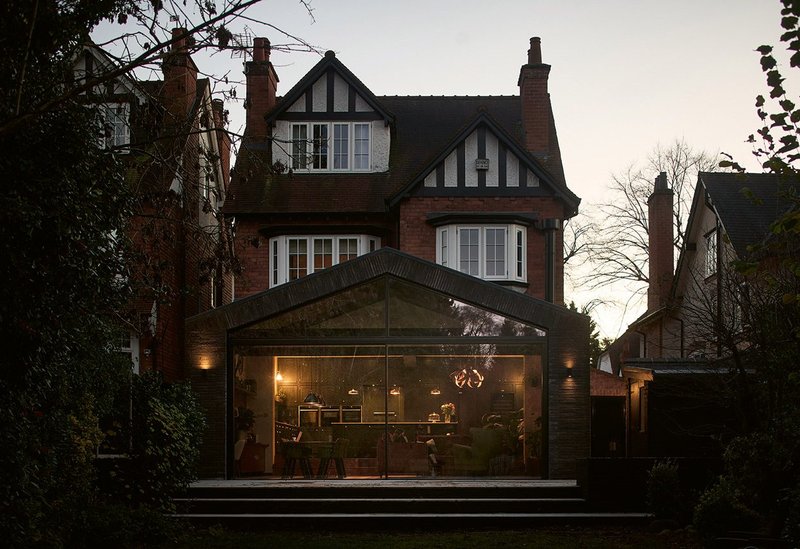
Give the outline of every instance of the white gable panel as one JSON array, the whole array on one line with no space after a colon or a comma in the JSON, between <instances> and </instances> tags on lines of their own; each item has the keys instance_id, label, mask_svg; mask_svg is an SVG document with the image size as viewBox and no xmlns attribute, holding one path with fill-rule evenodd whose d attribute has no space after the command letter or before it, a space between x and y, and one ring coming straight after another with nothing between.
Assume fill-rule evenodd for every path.
<instances>
[{"instance_id":1,"label":"white gable panel","mask_svg":"<svg viewBox=\"0 0 800 549\"><path fill-rule=\"evenodd\" d=\"M355 102L355 108L356 112L373 112L373 110L367 103L360 95L356 95Z\"/></svg>"},{"instance_id":2,"label":"white gable panel","mask_svg":"<svg viewBox=\"0 0 800 549\"><path fill-rule=\"evenodd\" d=\"M276 119L272 134L272 154L273 162L281 162L284 166L289 167L291 164L291 160L289 154L289 122Z\"/></svg>"},{"instance_id":3,"label":"white gable panel","mask_svg":"<svg viewBox=\"0 0 800 549\"><path fill-rule=\"evenodd\" d=\"M348 112L348 101L349 85L337 74L335 74L334 81L334 104L333 108L334 112Z\"/></svg>"},{"instance_id":4,"label":"white gable panel","mask_svg":"<svg viewBox=\"0 0 800 549\"><path fill-rule=\"evenodd\" d=\"M457 149L454 149L448 156L445 161L445 171L444 175L445 187L457 187Z\"/></svg>"},{"instance_id":5,"label":"white gable panel","mask_svg":"<svg viewBox=\"0 0 800 549\"><path fill-rule=\"evenodd\" d=\"M489 159L489 169L486 173L486 187L499 187L498 154L499 144L496 136L493 133L486 131L486 158Z\"/></svg>"},{"instance_id":6,"label":"white gable panel","mask_svg":"<svg viewBox=\"0 0 800 549\"><path fill-rule=\"evenodd\" d=\"M424 184L425 187L436 187L436 171L435 168L432 172L425 177Z\"/></svg>"},{"instance_id":7,"label":"white gable panel","mask_svg":"<svg viewBox=\"0 0 800 549\"><path fill-rule=\"evenodd\" d=\"M506 183L507 187L519 187L519 168L520 170L519 159L514 154L507 150L506 151Z\"/></svg>"},{"instance_id":8,"label":"white gable panel","mask_svg":"<svg viewBox=\"0 0 800 549\"><path fill-rule=\"evenodd\" d=\"M302 94L287 110L287 112L305 112L305 102L306 104L305 94Z\"/></svg>"},{"instance_id":9,"label":"white gable panel","mask_svg":"<svg viewBox=\"0 0 800 549\"><path fill-rule=\"evenodd\" d=\"M465 187L478 187L478 176L475 167L475 160L477 157L477 132L473 131L465 140Z\"/></svg>"},{"instance_id":10,"label":"white gable panel","mask_svg":"<svg viewBox=\"0 0 800 549\"><path fill-rule=\"evenodd\" d=\"M320 78L314 83L312 88L313 92L313 107L312 105L313 112L327 112L327 75L325 75Z\"/></svg>"},{"instance_id":11,"label":"white gable panel","mask_svg":"<svg viewBox=\"0 0 800 549\"><path fill-rule=\"evenodd\" d=\"M372 169L377 172L383 172L389 170L390 134L390 127L385 124L381 120L371 122L372 148L371 153L372 165Z\"/></svg>"}]
</instances>

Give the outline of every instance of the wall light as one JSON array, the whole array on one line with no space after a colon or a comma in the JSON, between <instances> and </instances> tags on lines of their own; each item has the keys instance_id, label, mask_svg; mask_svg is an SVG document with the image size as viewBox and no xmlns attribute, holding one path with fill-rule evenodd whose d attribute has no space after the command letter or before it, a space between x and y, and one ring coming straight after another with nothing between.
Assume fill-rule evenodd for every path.
<instances>
[{"instance_id":1,"label":"wall light","mask_svg":"<svg viewBox=\"0 0 800 549\"><path fill-rule=\"evenodd\" d=\"M389 391L390 395L397 396L401 394L401 392L399 388L395 386Z\"/></svg>"},{"instance_id":2,"label":"wall light","mask_svg":"<svg viewBox=\"0 0 800 549\"><path fill-rule=\"evenodd\" d=\"M359 393L358 389L352 388L348 391L348 395L358 395Z\"/></svg>"},{"instance_id":3,"label":"wall light","mask_svg":"<svg viewBox=\"0 0 800 549\"><path fill-rule=\"evenodd\" d=\"M275 381L280 382L284 381L283 380L283 377L279 370L275 376Z\"/></svg>"},{"instance_id":4,"label":"wall light","mask_svg":"<svg viewBox=\"0 0 800 549\"><path fill-rule=\"evenodd\" d=\"M572 379L573 377L573 370L571 366L567 368L567 378Z\"/></svg>"},{"instance_id":5,"label":"wall light","mask_svg":"<svg viewBox=\"0 0 800 549\"><path fill-rule=\"evenodd\" d=\"M441 393L440 389L437 386L430 391L431 396L432 395L440 395Z\"/></svg>"}]
</instances>

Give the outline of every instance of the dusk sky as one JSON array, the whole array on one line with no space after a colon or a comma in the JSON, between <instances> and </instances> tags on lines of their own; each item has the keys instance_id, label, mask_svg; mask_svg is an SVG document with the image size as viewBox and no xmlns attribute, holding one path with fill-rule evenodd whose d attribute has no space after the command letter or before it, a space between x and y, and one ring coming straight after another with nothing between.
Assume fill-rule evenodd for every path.
<instances>
[{"instance_id":1,"label":"dusk sky","mask_svg":"<svg viewBox=\"0 0 800 549\"><path fill-rule=\"evenodd\" d=\"M543 61L551 66L549 86L568 186L583 200L581 210L606 199L610 175L644 159L657 144L667 145L681 138L694 148L731 153L750 170L759 171L744 140L758 128L753 98L766 90L756 48L762 44L778 45L780 30L780 3L776 0L641 0L565 1L405 0L401 1L311 0L314 21L298 0L263 1L229 28L240 33L246 24L253 36L266 36L276 48L293 41L265 23L270 24L323 50L331 50L375 95L518 95L517 78L532 36L541 36ZM615 337L644 310L643 302L622 311L628 296L624 289L602 293L567 290L566 299L582 304L598 296L615 302L596 310L602 336ZM272 60L280 79L278 94L286 93L320 58L319 54L273 51ZM228 72L229 88L242 79L242 60L226 52L207 57L199 54L194 57L201 71L218 75ZM241 130L245 118L241 104L229 103L232 131ZM107 23L95 36L107 36L119 30ZM237 94L241 101L246 95L242 85Z\"/></svg>"}]
</instances>

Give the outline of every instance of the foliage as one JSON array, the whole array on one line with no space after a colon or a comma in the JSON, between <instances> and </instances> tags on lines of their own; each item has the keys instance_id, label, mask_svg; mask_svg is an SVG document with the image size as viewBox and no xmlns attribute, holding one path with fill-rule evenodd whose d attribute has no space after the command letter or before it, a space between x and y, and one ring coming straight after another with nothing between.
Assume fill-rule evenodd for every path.
<instances>
[{"instance_id":1,"label":"foliage","mask_svg":"<svg viewBox=\"0 0 800 549\"><path fill-rule=\"evenodd\" d=\"M589 358L591 366L596 366L599 357L613 341L611 338L600 338L598 325L591 315L592 310L599 302L595 301L578 309L573 300L567 308L572 311L577 312L589 316L589 328L590 332L589 345Z\"/></svg>"},{"instance_id":2,"label":"foliage","mask_svg":"<svg viewBox=\"0 0 800 549\"><path fill-rule=\"evenodd\" d=\"M93 110L73 101L33 118L12 133L0 135L0 168L3 172L4 221L0 226L0 274L5 282L0 290L0 330L8 344L0 358L0 506L0 529L8 546L26 543L58 544L75 525L75 509L84 508L93 496L93 459L100 436L97 418L110 410L110 398L131 367L115 350L116 311L127 298L124 239L119 237L131 210L131 199L117 158L99 148ZM30 34L32 3L4 3L0 20L0 52L8 67L0 76L0 126L52 89L70 65L70 52L86 30L115 5L109 2L83 3L70 10L43 2L36 18L37 32ZM27 53L27 64L16 63Z\"/></svg>"},{"instance_id":3,"label":"foliage","mask_svg":"<svg viewBox=\"0 0 800 549\"><path fill-rule=\"evenodd\" d=\"M115 497L136 507L145 506L168 510L172 508L171 498L185 490L196 477L196 466L198 461L202 434L205 428L205 418L197 399L188 383L165 383L158 372L148 372L133 378L132 389L132 418L130 430L131 449L127 459L117 461L111 474L115 482L110 487Z\"/></svg>"},{"instance_id":4,"label":"foliage","mask_svg":"<svg viewBox=\"0 0 800 549\"><path fill-rule=\"evenodd\" d=\"M669 459L655 462L648 473L647 484L647 502L649 510L659 519L669 519L676 520L680 519L685 507L685 498L682 493L679 479L677 462Z\"/></svg>"},{"instance_id":5,"label":"foliage","mask_svg":"<svg viewBox=\"0 0 800 549\"><path fill-rule=\"evenodd\" d=\"M716 499L728 506L731 514L743 509L752 510L762 515L771 534L782 534L795 545L799 543L797 494L800 478L797 462L800 451L800 299L800 251L798 238L800 223L797 195L789 190L798 182L798 140L800 113L784 87L785 80L771 46L762 45L758 48L769 94L756 97L757 113L763 124L749 140L754 146L754 153L765 170L782 176L781 182L785 189L782 199L790 207L771 225L769 234L762 244L752 247L750 256L732 264L741 280L746 281L748 290L742 302L748 317L741 329L718 333L731 355L729 362L739 382L735 395L745 418L743 434L729 442L725 455L726 473L719 485L704 495L706 503ZM789 68L800 68L800 4L794 0L782 0L781 39L789 55ZM695 514L703 528L709 531L720 531L727 527L743 528L723 512L711 513L712 505L706 505L705 513ZM743 168L729 156L720 164L743 173Z\"/></svg>"},{"instance_id":6,"label":"foliage","mask_svg":"<svg viewBox=\"0 0 800 549\"><path fill-rule=\"evenodd\" d=\"M740 494L728 477L721 477L718 482L701 495L700 499L694 510L693 523L697 531L705 538L711 539L733 530L753 530L758 528L760 524L760 518L756 513L745 506L740 500Z\"/></svg>"}]
</instances>

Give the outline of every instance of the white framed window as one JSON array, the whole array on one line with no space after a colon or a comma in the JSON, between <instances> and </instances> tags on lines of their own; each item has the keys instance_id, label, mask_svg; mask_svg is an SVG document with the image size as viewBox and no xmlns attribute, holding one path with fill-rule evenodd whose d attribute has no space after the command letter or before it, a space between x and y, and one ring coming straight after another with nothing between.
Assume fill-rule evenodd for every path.
<instances>
[{"instance_id":1,"label":"white framed window","mask_svg":"<svg viewBox=\"0 0 800 549\"><path fill-rule=\"evenodd\" d=\"M357 123L353 125L354 133L354 160L353 164L354 170L368 170L370 166L370 125L366 123Z\"/></svg>"},{"instance_id":2,"label":"white framed window","mask_svg":"<svg viewBox=\"0 0 800 549\"><path fill-rule=\"evenodd\" d=\"M308 165L308 124L293 124L291 127L291 167L294 169L306 169Z\"/></svg>"},{"instance_id":3,"label":"white framed window","mask_svg":"<svg viewBox=\"0 0 800 549\"><path fill-rule=\"evenodd\" d=\"M302 277L308 274L308 238L291 238L287 240L288 248L288 280L294 280Z\"/></svg>"},{"instance_id":4,"label":"white framed window","mask_svg":"<svg viewBox=\"0 0 800 549\"><path fill-rule=\"evenodd\" d=\"M444 266L454 266L461 272L487 280L505 280L523 282L527 281L526 256L526 228L518 225L496 225L448 225L437 228L437 263Z\"/></svg>"},{"instance_id":5,"label":"white framed window","mask_svg":"<svg viewBox=\"0 0 800 549\"><path fill-rule=\"evenodd\" d=\"M333 170L347 170L349 167L349 124L333 124Z\"/></svg>"},{"instance_id":6,"label":"white framed window","mask_svg":"<svg viewBox=\"0 0 800 549\"><path fill-rule=\"evenodd\" d=\"M325 171L369 171L371 167L371 147L372 135L370 123L341 122L311 122L309 123L294 123L290 125L290 165L293 170Z\"/></svg>"},{"instance_id":7,"label":"white framed window","mask_svg":"<svg viewBox=\"0 0 800 549\"><path fill-rule=\"evenodd\" d=\"M333 238L326 237L324 238L313 238L313 268L314 272L333 266Z\"/></svg>"},{"instance_id":8,"label":"white framed window","mask_svg":"<svg viewBox=\"0 0 800 549\"><path fill-rule=\"evenodd\" d=\"M313 124L313 169L318 170L326 170L328 167L328 124Z\"/></svg>"},{"instance_id":9,"label":"white framed window","mask_svg":"<svg viewBox=\"0 0 800 549\"><path fill-rule=\"evenodd\" d=\"M270 238L270 262L269 271L271 275L269 282L270 288L322 270L376 250L379 246L379 238L366 235L311 235L307 236L287 235Z\"/></svg>"},{"instance_id":10,"label":"white framed window","mask_svg":"<svg viewBox=\"0 0 800 549\"><path fill-rule=\"evenodd\" d=\"M709 277L717 273L718 252L716 228L705 235L705 276Z\"/></svg>"},{"instance_id":11,"label":"white framed window","mask_svg":"<svg viewBox=\"0 0 800 549\"><path fill-rule=\"evenodd\" d=\"M443 229L440 234L438 240L440 264L444 266L448 266L448 244L447 229Z\"/></svg>"},{"instance_id":12,"label":"white framed window","mask_svg":"<svg viewBox=\"0 0 800 549\"><path fill-rule=\"evenodd\" d=\"M126 146L130 144L130 126L129 122L130 106L128 103L105 103L100 106L101 124L101 147L109 149L116 148L122 153L129 152Z\"/></svg>"}]
</instances>

